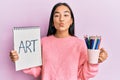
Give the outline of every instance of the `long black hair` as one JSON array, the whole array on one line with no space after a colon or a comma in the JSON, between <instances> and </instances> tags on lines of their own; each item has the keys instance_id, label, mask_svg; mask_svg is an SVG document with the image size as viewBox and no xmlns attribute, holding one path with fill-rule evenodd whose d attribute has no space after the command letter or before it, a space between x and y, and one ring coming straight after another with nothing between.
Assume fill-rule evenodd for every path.
<instances>
[{"instance_id":1,"label":"long black hair","mask_svg":"<svg viewBox=\"0 0 120 80\"><path fill-rule=\"evenodd\" d=\"M69 28L69 34L72 36L74 36L74 25L75 27L74 22L74 16L72 10L68 4L66 3L57 3L53 8L50 16L49 25L47 36L54 35L56 32L56 30L54 26L53 25L53 19L54 13L57 7L61 6L62 5L63 5L69 8L71 16L71 17L73 21Z\"/></svg>"}]
</instances>

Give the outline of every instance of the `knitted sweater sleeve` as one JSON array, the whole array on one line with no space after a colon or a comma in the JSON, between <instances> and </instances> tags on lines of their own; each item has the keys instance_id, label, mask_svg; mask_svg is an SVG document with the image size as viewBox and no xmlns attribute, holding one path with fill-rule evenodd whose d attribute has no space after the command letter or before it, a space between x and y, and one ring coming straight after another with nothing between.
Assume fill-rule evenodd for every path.
<instances>
[{"instance_id":1,"label":"knitted sweater sleeve","mask_svg":"<svg viewBox=\"0 0 120 80\"><path fill-rule=\"evenodd\" d=\"M41 66L37 66L39 67L35 67L26 69L23 70L24 73L32 75L35 77L36 77L40 76L41 70Z\"/></svg>"},{"instance_id":2,"label":"knitted sweater sleeve","mask_svg":"<svg viewBox=\"0 0 120 80\"><path fill-rule=\"evenodd\" d=\"M78 80L80 79L81 80L88 80L88 79L93 77L97 74L98 70L98 64L89 64L88 61L87 48L85 44L85 42L83 42L81 48L80 57L79 61L78 74Z\"/></svg>"}]
</instances>

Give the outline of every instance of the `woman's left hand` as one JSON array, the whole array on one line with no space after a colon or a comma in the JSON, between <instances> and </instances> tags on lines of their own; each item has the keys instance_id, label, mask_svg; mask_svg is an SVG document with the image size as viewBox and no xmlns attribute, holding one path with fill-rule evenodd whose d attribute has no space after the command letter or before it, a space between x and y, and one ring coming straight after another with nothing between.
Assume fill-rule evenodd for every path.
<instances>
[{"instance_id":1,"label":"woman's left hand","mask_svg":"<svg viewBox=\"0 0 120 80\"><path fill-rule=\"evenodd\" d=\"M99 60L98 58L98 63L101 63L107 59L108 55L108 54L102 47L100 50Z\"/></svg>"}]
</instances>

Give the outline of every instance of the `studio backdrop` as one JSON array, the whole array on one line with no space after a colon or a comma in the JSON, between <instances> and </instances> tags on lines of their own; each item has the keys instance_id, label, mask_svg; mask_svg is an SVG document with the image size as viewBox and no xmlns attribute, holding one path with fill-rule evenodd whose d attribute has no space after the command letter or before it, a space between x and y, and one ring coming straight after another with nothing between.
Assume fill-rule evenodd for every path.
<instances>
[{"instance_id":1,"label":"studio backdrop","mask_svg":"<svg viewBox=\"0 0 120 80\"><path fill-rule=\"evenodd\" d=\"M101 47L105 48L107 51L109 56L107 60L104 62L100 64L98 74L93 78L89 80L119 80L120 78L119 76L120 72L120 56L119 50L120 40L120 30L119 32L120 24L120 1L118 0L0 0L0 80L35 80L33 76L26 74L21 71L15 71L15 64L11 61L9 57L9 52L14 49L13 48L13 30L12 32L13 27L24 26L40 26L41 30L41 37L42 37L46 36L51 10L54 5L55 4L59 2L64 2L68 3L71 7L73 11L75 18L75 33L77 37L81 38L85 35L100 35L102 38L102 42ZM38 80L40 79L35 79Z\"/></svg>"}]
</instances>

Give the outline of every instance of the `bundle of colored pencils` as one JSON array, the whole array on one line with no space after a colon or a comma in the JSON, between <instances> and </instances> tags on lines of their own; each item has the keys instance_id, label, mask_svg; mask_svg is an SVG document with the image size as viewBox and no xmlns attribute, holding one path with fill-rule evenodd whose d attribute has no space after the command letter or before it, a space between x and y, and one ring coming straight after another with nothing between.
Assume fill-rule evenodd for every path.
<instances>
[{"instance_id":1,"label":"bundle of colored pencils","mask_svg":"<svg viewBox=\"0 0 120 80\"><path fill-rule=\"evenodd\" d=\"M93 50L98 49L99 49L99 48L101 41L101 36L84 36L85 41L88 49L95 49Z\"/></svg>"}]
</instances>

